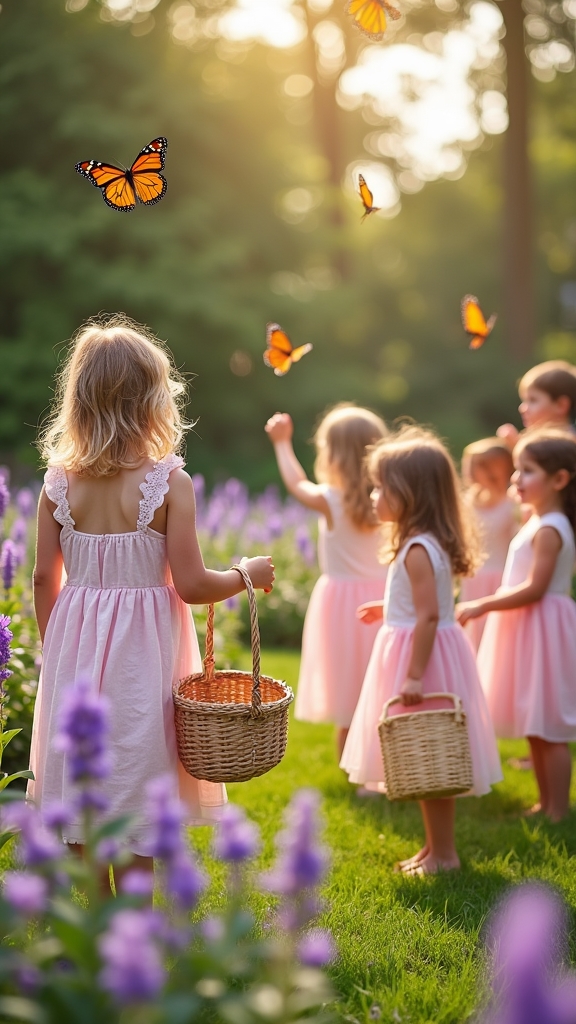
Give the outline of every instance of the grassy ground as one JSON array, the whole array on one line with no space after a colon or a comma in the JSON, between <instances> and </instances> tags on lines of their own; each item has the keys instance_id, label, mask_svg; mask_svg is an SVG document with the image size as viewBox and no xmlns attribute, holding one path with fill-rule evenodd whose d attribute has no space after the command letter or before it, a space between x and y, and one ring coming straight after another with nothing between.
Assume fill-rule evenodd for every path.
<instances>
[{"instance_id":1,"label":"grassy ground","mask_svg":"<svg viewBox=\"0 0 576 1024\"><path fill-rule=\"evenodd\" d=\"M463 867L459 874L410 881L392 873L394 862L418 850L422 835L418 808L409 804L392 805L382 797L360 801L337 766L332 728L291 722L287 755L280 766L262 778L229 787L230 799L242 805L261 828L264 844L261 862L267 865L273 853L272 839L281 822L282 812L295 788L315 785L322 793L326 823L326 838L332 850L332 869L325 893L328 907L324 920L336 937L340 956L331 973L340 996L339 1013L352 1024L369 1020L370 1008L377 1004L384 1024L456 1024L468 1018L476 1004L480 961L478 939L486 914L505 887L531 877L544 879L562 889L576 918L576 813L563 825L533 824L520 817L521 811L535 802L536 790L532 774L507 768L506 758L524 753L523 743L502 743L505 779L488 797L458 800L457 841ZM291 652L270 651L263 656L263 671L295 685L299 658ZM197 830L193 841L205 851L209 843L208 830ZM217 884L209 901L218 902Z\"/></svg>"}]
</instances>

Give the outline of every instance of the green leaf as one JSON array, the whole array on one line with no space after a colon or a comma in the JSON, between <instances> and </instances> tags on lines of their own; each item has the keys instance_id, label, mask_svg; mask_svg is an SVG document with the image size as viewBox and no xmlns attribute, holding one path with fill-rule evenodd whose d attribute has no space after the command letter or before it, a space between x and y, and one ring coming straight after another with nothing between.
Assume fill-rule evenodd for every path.
<instances>
[{"instance_id":1,"label":"green leaf","mask_svg":"<svg viewBox=\"0 0 576 1024\"><path fill-rule=\"evenodd\" d=\"M16 832L5 831L5 832L0 833L0 851L11 840L16 836Z\"/></svg>"},{"instance_id":2,"label":"green leaf","mask_svg":"<svg viewBox=\"0 0 576 1024\"><path fill-rule=\"evenodd\" d=\"M3 732L0 736L0 745L2 750L6 747L15 736L22 732L22 728L17 728L15 729L7 730Z\"/></svg>"},{"instance_id":3,"label":"green leaf","mask_svg":"<svg viewBox=\"0 0 576 1024\"><path fill-rule=\"evenodd\" d=\"M27 779L34 780L34 773L30 770L24 770L12 774L4 778L0 779L0 791L4 790L11 782L17 779L23 778Z\"/></svg>"}]
</instances>

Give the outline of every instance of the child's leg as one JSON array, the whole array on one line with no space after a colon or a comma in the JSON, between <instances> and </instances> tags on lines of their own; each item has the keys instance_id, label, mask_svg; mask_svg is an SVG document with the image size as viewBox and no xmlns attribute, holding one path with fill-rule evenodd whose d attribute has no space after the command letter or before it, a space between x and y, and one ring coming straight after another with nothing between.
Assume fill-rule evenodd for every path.
<instances>
[{"instance_id":1,"label":"child's leg","mask_svg":"<svg viewBox=\"0 0 576 1024\"><path fill-rule=\"evenodd\" d=\"M549 800L548 783L544 760L543 741L538 737L528 737L528 741L530 746L532 764L536 778L540 797L539 802L532 807L527 814L541 812L548 813Z\"/></svg>"},{"instance_id":2,"label":"child's leg","mask_svg":"<svg viewBox=\"0 0 576 1024\"><path fill-rule=\"evenodd\" d=\"M342 756L346 740L348 735L349 729L348 727L338 727L337 732L336 741L337 745L338 761L342 758Z\"/></svg>"},{"instance_id":3,"label":"child's leg","mask_svg":"<svg viewBox=\"0 0 576 1024\"><path fill-rule=\"evenodd\" d=\"M443 870L451 870L461 867L456 849L454 832L455 824L455 798L440 799L421 801L420 806L424 822L426 837L426 845L414 861L406 865L404 873L433 874Z\"/></svg>"},{"instance_id":4,"label":"child's leg","mask_svg":"<svg viewBox=\"0 0 576 1024\"><path fill-rule=\"evenodd\" d=\"M545 810L548 817L554 822L560 821L566 817L569 811L569 799L572 765L570 750L567 743L553 743L539 738L544 775L546 783L547 800Z\"/></svg>"}]
</instances>

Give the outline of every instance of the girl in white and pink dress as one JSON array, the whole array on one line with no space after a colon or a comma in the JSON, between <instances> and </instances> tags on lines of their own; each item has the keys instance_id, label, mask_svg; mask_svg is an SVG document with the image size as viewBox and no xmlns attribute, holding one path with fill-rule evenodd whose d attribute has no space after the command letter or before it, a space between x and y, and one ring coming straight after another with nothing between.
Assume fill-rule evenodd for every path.
<instances>
[{"instance_id":1,"label":"girl in white and pink dress","mask_svg":"<svg viewBox=\"0 0 576 1024\"><path fill-rule=\"evenodd\" d=\"M465 502L473 512L479 527L481 545L486 559L473 576L462 580L459 599L466 601L478 599L495 593L500 584L510 542L519 528L520 507L509 494L510 480L514 468L511 453L505 443L498 438L488 438L470 444L464 449L462 463L462 476L467 488ZM485 623L484 617L468 620L465 628L476 650L479 646Z\"/></svg>"},{"instance_id":2,"label":"girl in white and pink dress","mask_svg":"<svg viewBox=\"0 0 576 1024\"><path fill-rule=\"evenodd\" d=\"M28 794L41 808L51 803L73 806L65 754L54 747L65 690L84 678L110 702L112 772L100 785L111 817L127 815L133 819L130 832L131 850L142 869L153 868L147 853L152 823L146 819L145 784L157 776L169 775L187 808L189 825L213 822L226 798L224 785L194 779L185 773L177 755L172 697L173 683L202 667L189 604L222 601L245 588L237 570L217 572L205 568L196 535L194 488L177 452L186 428L180 411L186 388L159 343L123 317L106 323L92 323L80 331L62 372L55 412L40 444L48 467L39 503L37 551L34 575L34 603L43 649L43 662L34 716L31 759L35 780L29 784ZM268 556L243 560L255 586L270 590L275 575ZM83 845L81 812L63 831L68 844Z\"/></svg>"},{"instance_id":3,"label":"girl in white and pink dress","mask_svg":"<svg viewBox=\"0 0 576 1024\"><path fill-rule=\"evenodd\" d=\"M504 737L528 737L541 800L531 811L542 811L555 822L568 814L571 765L568 743L576 740L576 604L570 595L576 551L576 442L564 431L542 428L524 436L513 451L517 468L513 480L523 504L531 507L532 516L511 542L501 588L496 595L458 605L460 623L489 613L478 656L479 671L497 734Z\"/></svg>"},{"instance_id":4,"label":"girl in white and pink dress","mask_svg":"<svg viewBox=\"0 0 576 1024\"><path fill-rule=\"evenodd\" d=\"M319 560L322 573L312 592L304 624L301 665L295 708L296 719L312 722L331 722L337 726L338 753L340 757L360 691L377 629L364 629L355 614L360 603L382 597L386 573L377 556L383 538L370 499L370 483L364 465L366 449L386 435L385 423L371 411L348 404L340 404L325 414L314 437L317 454L315 471L319 484L310 482L292 450L293 425L289 415L277 413L267 422L265 430L272 441L284 485L297 500L320 513L319 532Z\"/></svg>"},{"instance_id":5,"label":"girl in white and pink dress","mask_svg":"<svg viewBox=\"0 0 576 1024\"><path fill-rule=\"evenodd\" d=\"M385 621L378 634L340 764L353 782L386 792L386 781L379 744L378 723L385 701L399 695L404 705L422 705L422 695L434 692L454 693L461 698L467 717L473 768L473 795L481 796L502 777L493 728L479 680L472 646L454 617L454 576L472 572L476 563L473 531L460 495L457 474L448 452L434 435L417 427L403 428L394 438L380 442L370 456L369 465L375 489L376 512L382 522L392 524L391 561L384 601L368 603L359 612L365 622ZM422 875L460 867L455 844L455 798L420 801L425 831L425 845L415 856L399 865L404 873Z\"/></svg>"}]
</instances>

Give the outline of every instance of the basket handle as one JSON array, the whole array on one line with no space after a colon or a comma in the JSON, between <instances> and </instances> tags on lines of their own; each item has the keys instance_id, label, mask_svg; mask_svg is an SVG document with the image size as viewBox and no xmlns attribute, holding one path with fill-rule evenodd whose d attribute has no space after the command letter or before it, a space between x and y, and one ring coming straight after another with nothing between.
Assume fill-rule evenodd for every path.
<instances>
[{"instance_id":1,"label":"basket handle","mask_svg":"<svg viewBox=\"0 0 576 1024\"><path fill-rule=\"evenodd\" d=\"M252 689L251 712L251 718L261 717L262 712L262 703L260 691L260 638L255 594L251 579L245 568L239 564L230 567L239 572L245 585L248 599L250 617L253 685ZM207 617L204 665L204 673L207 679L213 679L215 666L214 651L214 604L209 604Z\"/></svg>"},{"instance_id":2,"label":"basket handle","mask_svg":"<svg viewBox=\"0 0 576 1024\"><path fill-rule=\"evenodd\" d=\"M463 715L462 701L458 695L448 692L433 692L422 695L422 701L438 698L446 698L453 702L456 713L456 721L461 722ZM388 719L388 711L391 706L398 703L402 703L402 698L397 695L386 701L383 707L380 722L385 723Z\"/></svg>"}]
</instances>

